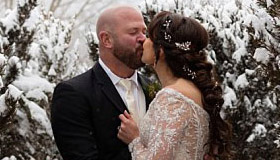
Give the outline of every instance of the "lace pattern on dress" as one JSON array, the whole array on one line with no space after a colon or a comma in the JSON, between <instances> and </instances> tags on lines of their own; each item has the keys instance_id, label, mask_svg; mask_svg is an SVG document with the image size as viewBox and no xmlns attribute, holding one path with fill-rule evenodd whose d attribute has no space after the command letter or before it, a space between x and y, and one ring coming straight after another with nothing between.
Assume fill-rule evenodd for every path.
<instances>
[{"instance_id":1,"label":"lace pattern on dress","mask_svg":"<svg viewBox=\"0 0 280 160\"><path fill-rule=\"evenodd\" d=\"M150 105L149 109L139 126L140 132L140 136L132 141L129 145L129 149L132 155L132 160L202 160L204 154L208 151L208 147L204 145L208 142L209 130L209 114L192 100L175 90L169 88L165 88L158 92L158 93Z\"/></svg>"}]
</instances>

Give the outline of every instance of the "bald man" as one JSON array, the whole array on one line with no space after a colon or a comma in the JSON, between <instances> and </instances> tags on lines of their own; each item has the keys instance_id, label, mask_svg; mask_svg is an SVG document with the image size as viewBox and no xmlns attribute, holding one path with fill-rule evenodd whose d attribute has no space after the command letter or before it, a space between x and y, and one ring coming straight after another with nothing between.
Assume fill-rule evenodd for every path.
<instances>
[{"instance_id":1,"label":"bald man","mask_svg":"<svg viewBox=\"0 0 280 160\"><path fill-rule=\"evenodd\" d=\"M135 70L142 66L141 58L143 50L142 45L146 38L145 36L146 28L141 12L134 8L129 6L118 6L104 11L100 16L97 22L96 32L99 39L99 47L100 57L97 63L88 71L70 80L59 83L55 89L51 109L51 117L52 127L56 143L61 154L64 160L130 160L131 156L128 150L128 146L117 138L118 128L121 120L117 117L126 110L129 111L125 97L127 89L119 83L123 79L131 80L131 89L132 93L135 98L136 114L133 114L140 120L144 115L151 100L147 95L146 86L150 83L148 79L137 73Z\"/></svg>"}]
</instances>

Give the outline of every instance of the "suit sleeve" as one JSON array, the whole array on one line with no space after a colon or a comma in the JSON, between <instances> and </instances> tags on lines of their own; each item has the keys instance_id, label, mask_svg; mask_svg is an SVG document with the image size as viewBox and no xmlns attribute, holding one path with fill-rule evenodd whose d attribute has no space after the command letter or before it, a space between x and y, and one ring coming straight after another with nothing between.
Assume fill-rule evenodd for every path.
<instances>
[{"instance_id":1,"label":"suit sleeve","mask_svg":"<svg viewBox=\"0 0 280 160\"><path fill-rule=\"evenodd\" d=\"M98 152L95 140L93 136L93 129L90 116L91 111L88 103L85 96L75 90L71 85L65 83L61 83L55 88L51 109L51 119L52 127L56 143L59 150L64 160L93 160L98 159Z\"/></svg>"}]
</instances>

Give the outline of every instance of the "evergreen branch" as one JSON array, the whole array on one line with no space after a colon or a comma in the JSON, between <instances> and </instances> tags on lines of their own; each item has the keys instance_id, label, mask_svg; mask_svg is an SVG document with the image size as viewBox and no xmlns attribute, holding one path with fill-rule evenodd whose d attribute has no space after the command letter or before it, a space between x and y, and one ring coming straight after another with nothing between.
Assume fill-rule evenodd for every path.
<instances>
[{"instance_id":1,"label":"evergreen branch","mask_svg":"<svg viewBox=\"0 0 280 160\"><path fill-rule=\"evenodd\" d=\"M17 109L15 105L13 106L8 107L9 109L9 110L6 115L2 115L1 113L0 118L0 133L3 132L9 128L11 128L9 127L13 124L12 121L15 115L16 111L16 109Z\"/></svg>"},{"instance_id":2,"label":"evergreen branch","mask_svg":"<svg viewBox=\"0 0 280 160\"><path fill-rule=\"evenodd\" d=\"M96 43L93 35L92 32L88 32L90 33L86 35L86 40L88 48L88 51L90 56L94 62L98 60L99 56L98 51L98 44Z\"/></svg>"}]
</instances>

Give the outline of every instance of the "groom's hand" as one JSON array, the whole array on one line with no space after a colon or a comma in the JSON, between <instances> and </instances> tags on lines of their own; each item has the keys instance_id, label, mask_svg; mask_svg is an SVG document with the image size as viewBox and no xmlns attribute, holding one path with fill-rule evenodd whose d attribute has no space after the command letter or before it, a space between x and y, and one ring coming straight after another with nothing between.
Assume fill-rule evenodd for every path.
<instances>
[{"instance_id":1,"label":"groom's hand","mask_svg":"<svg viewBox=\"0 0 280 160\"><path fill-rule=\"evenodd\" d=\"M119 139L121 139L124 143L128 144L132 142L133 140L139 136L139 130L137 126L137 125L133 119L130 114L127 113L127 111L125 111L124 114L120 114L119 117L121 121L121 126L119 126L119 128L118 135L117 135Z\"/></svg>"}]
</instances>

